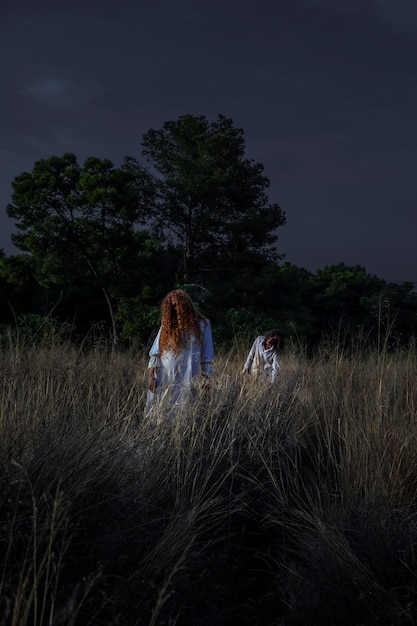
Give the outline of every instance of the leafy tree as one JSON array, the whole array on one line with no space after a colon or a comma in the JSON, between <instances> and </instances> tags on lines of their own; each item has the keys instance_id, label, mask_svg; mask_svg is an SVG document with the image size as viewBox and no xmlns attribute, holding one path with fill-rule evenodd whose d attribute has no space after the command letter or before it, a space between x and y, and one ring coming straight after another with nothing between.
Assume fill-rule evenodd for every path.
<instances>
[{"instance_id":1,"label":"leafy tree","mask_svg":"<svg viewBox=\"0 0 417 626\"><path fill-rule=\"evenodd\" d=\"M267 196L269 181L263 174L263 166L245 158L245 144L242 130L234 127L232 120L220 115L211 124L205 116L184 115L176 121L167 121L160 130L149 130L143 137L143 154L156 171L157 201L149 216L149 223L163 243L170 242L183 250L183 263L181 280L190 281L201 279L203 272L220 270L232 277L239 272L256 273L256 268L266 262L281 258L276 249L277 238L276 229L285 223L285 214L277 204L269 204Z\"/></svg>"},{"instance_id":2,"label":"leafy tree","mask_svg":"<svg viewBox=\"0 0 417 626\"><path fill-rule=\"evenodd\" d=\"M16 323L17 317L22 314L31 313L35 311L45 299L45 291L34 278L34 260L29 254L22 254L10 256L0 255L0 288L2 307L1 322L7 324L11 322Z\"/></svg>"},{"instance_id":3,"label":"leafy tree","mask_svg":"<svg viewBox=\"0 0 417 626\"><path fill-rule=\"evenodd\" d=\"M151 178L135 159L125 158L120 168L115 168L109 160L90 158L80 167L74 154L65 154L62 158L54 157L36 162L32 173L24 173L14 179L12 201L7 208L8 215L18 220L16 225L20 233L11 236L15 245L32 256L36 264L35 278L42 284L70 284L87 282L94 287L100 289L106 301L112 325L113 342L118 342L114 310L114 300L132 284L153 278L153 264L159 245L144 231L138 231L137 226L145 221L149 205L152 201L153 187Z\"/></svg>"},{"instance_id":4,"label":"leafy tree","mask_svg":"<svg viewBox=\"0 0 417 626\"><path fill-rule=\"evenodd\" d=\"M292 335L298 342L313 338L315 332L314 318L311 307L313 290L312 281L313 276L310 271L286 262L276 268L269 266L268 281L263 292L263 300L280 311L280 324L287 336Z\"/></svg>"},{"instance_id":5,"label":"leafy tree","mask_svg":"<svg viewBox=\"0 0 417 626\"><path fill-rule=\"evenodd\" d=\"M365 330L371 337L376 338L382 333L391 335L392 340L406 342L417 329L417 293L413 291L413 283L394 284L370 274L361 265L349 266L342 263L335 265L327 266L317 272L311 281L312 289L311 307L318 329L326 331L343 321L345 330L349 329L353 331L360 328Z\"/></svg>"}]
</instances>

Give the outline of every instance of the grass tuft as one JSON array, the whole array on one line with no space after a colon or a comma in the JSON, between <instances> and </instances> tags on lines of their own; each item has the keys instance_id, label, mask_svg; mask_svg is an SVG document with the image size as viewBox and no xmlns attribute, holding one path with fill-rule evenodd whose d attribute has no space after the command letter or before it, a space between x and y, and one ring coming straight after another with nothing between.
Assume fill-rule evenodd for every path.
<instances>
[{"instance_id":1,"label":"grass tuft","mask_svg":"<svg viewBox=\"0 0 417 626\"><path fill-rule=\"evenodd\" d=\"M417 623L416 578L417 503L416 355L414 348L389 353L383 346L374 352L366 350L360 337L349 349L337 343L323 345L312 358L289 347L282 359L282 372L275 386L260 384L241 374L245 353L217 356L215 374L208 388L203 386L182 413L172 420L170 408L162 406L159 414L144 416L146 357L127 352L111 355L97 348L85 353L64 344L36 348L4 342L0 364L0 626L57 626L61 625L152 626L166 625L241 626L411 625Z\"/></svg>"}]
</instances>

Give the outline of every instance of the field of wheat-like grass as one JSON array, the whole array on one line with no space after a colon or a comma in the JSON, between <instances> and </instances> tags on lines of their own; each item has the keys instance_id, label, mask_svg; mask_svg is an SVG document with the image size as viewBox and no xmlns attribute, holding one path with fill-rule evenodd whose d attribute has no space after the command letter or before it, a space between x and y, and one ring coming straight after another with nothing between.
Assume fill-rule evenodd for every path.
<instances>
[{"instance_id":1,"label":"field of wheat-like grass","mask_svg":"<svg viewBox=\"0 0 417 626\"><path fill-rule=\"evenodd\" d=\"M275 385L259 384L241 373L246 348L216 355L214 377L173 420L168 406L144 416L147 355L128 351L110 355L103 347L82 351L71 345L25 346L5 341L0 353L0 626L233 626L334 626L409 625L417 623L417 495L417 361L415 348L393 351L325 345L311 358L295 347L285 349L280 377Z\"/></svg>"}]
</instances>

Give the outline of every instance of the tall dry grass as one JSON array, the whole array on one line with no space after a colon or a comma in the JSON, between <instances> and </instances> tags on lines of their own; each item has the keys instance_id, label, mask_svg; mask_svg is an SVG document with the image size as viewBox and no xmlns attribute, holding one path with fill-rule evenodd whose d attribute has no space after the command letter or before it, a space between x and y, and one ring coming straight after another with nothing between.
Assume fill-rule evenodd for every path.
<instances>
[{"instance_id":1,"label":"tall dry grass","mask_svg":"<svg viewBox=\"0 0 417 626\"><path fill-rule=\"evenodd\" d=\"M282 372L276 385L260 385L241 373L246 347L216 357L216 371L209 388L201 388L192 403L174 420L168 417L170 406L144 417L146 355L127 352L110 356L102 347L84 353L73 346L60 344L34 348L4 341L0 361L0 468L0 626L117 625L313 625L414 624L417 618L415 545L417 536L416 497L417 466L416 391L417 360L414 347L389 353L385 346L369 352L359 340L347 347L340 342L322 346L311 359L299 349L288 348L282 358Z\"/></svg>"}]
</instances>

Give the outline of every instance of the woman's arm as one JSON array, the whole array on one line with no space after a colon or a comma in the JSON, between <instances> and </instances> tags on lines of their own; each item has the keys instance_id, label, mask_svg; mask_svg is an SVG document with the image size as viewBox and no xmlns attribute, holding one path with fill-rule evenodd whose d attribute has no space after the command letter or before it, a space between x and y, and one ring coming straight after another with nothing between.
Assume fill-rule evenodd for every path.
<instances>
[{"instance_id":1,"label":"woman's arm","mask_svg":"<svg viewBox=\"0 0 417 626\"><path fill-rule=\"evenodd\" d=\"M246 360L244 366L242 373L250 373L251 371L253 362L257 348L258 343L258 339L255 339L252 345Z\"/></svg>"},{"instance_id":2,"label":"woman's arm","mask_svg":"<svg viewBox=\"0 0 417 626\"><path fill-rule=\"evenodd\" d=\"M148 389L154 393L156 388L157 376L157 371L160 366L161 368L161 361L159 351L159 340L161 332L161 327L159 330L151 348L149 354L150 358L148 364L148 378L147 383Z\"/></svg>"}]
</instances>

